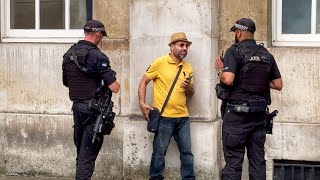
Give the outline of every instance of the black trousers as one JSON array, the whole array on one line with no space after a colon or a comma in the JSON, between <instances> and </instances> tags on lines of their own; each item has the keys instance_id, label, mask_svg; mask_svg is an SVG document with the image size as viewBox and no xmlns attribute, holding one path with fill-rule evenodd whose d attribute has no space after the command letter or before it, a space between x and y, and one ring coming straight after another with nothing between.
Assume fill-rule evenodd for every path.
<instances>
[{"instance_id":1,"label":"black trousers","mask_svg":"<svg viewBox=\"0 0 320 180\"><path fill-rule=\"evenodd\" d=\"M247 148L247 155L249 162L249 180L266 180L266 165L264 156L265 154L264 146L266 138L266 132L265 127L266 121L264 112L260 113L239 113L234 111L232 107L227 106L223 120L222 130L222 134L223 148L226 164L222 172L222 180L240 180L242 172L242 166L245 152L245 148Z\"/></svg>"},{"instance_id":2,"label":"black trousers","mask_svg":"<svg viewBox=\"0 0 320 180\"><path fill-rule=\"evenodd\" d=\"M103 135L98 135L98 137L93 144L92 142L93 134L93 128L95 120L96 120L97 114L88 110L88 103L78 103L74 102L72 107L74 120L74 142L76 146L77 150L76 165L76 180L90 180L94 170L95 165L95 161L98 155L102 145L103 141Z\"/></svg>"}]
</instances>

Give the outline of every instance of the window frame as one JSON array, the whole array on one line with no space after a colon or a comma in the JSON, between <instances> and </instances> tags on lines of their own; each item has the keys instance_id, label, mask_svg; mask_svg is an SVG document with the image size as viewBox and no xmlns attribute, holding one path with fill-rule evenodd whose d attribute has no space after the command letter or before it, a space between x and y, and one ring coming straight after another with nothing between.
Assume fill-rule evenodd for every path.
<instances>
[{"instance_id":1,"label":"window frame","mask_svg":"<svg viewBox=\"0 0 320 180\"><path fill-rule=\"evenodd\" d=\"M272 0L272 46L292 46L313 47L319 47L320 45L320 34L316 34L316 18L317 4L317 0L312 0L311 15L311 34L282 34L282 0Z\"/></svg>"},{"instance_id":2,"label":"window frame","mask_svg":"<svg viewBox=\"0 0 320 180\"><path fill-rule=\"evenodd\" d=\"M40 9L40 0L35 0L35 15L36 21L35 29L10 29L10 1L6 0L2 0L0 5L1 9L1 42L42 42L65 43L72 43L76 42L84 37L84 33L83 29L70 29L70 0L64 0L65 4L65 29L39 29L40 25L39 13Z\"/></svg>"}]
</instances>

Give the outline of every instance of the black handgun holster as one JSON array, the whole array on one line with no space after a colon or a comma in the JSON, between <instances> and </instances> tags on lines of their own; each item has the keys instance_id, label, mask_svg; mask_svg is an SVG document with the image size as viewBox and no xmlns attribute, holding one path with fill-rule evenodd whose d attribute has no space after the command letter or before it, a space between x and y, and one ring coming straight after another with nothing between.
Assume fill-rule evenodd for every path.
<instances>
[{"instance_id":1,"label":"black handgun holster","mask_svg":"<svg viewBox=\"0 0 320 180\"><path fill-rule=\"evenodd\" d=\"M99 107L98 100L97 100L94 98L93 98L89 100L88 105L88 109L95 112L100 112L99 109Z\"/></svg>"},{"instance_id":2,"label":"black handgun holster","mask_svg":"<svg viewBox=\"0 0 320 180\"><path fill-rule=\"evenodd\" d=\"M222 100L225 101L229 99L230 95L230 88L224 87L221 83L217 83L215 88L216 92L217 98Z\"/></svg>"}]
</instances>

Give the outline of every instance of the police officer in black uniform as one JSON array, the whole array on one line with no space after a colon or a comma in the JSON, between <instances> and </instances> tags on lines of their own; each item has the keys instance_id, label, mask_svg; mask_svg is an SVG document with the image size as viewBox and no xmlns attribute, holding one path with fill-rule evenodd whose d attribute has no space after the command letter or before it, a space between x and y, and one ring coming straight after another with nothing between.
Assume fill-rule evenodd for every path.
<instances>
[{"instance_id":1,"label":"police officer in black uniform","mask_svg":"<svg viewBox=\"0 0 320 180\"><path fill-rule=\"evenodd\" d=\"M116 79L116 72L111 69L110 63L108 58L105 54L101 52L97 46L102 40L103 36L107 36L104 25L100 22L96 20L91 20L85 23L84 30L85 38L74 45L64 54L63 58L64 58L62 67L63 71L63 84L69 88L69 96L73 104L72 108L74 121L74 141L77 149L76 166L76 180L90 180L93 173L95 165L95 161L101 148L103 141L103 135L99 135L92 144L93 134L93 127L98 115L97 113L88 109L88 103L96 94L96 92L101 83L111 92L116 93L119 91L120 86Z\"/></svg>"},{"instance_id":2,"label":"police officer in black uniform","mask_svg":"<svg viewBox=\"0 0 320 180\"><path fill-rule=\"evenodd\" d=\"M234 32L235 36L235 43L226 51L223 62L219 55L215 63L215 67L222 83L229 85L230 96L227 101L227 105L223 119L222 134L223 148L226 164L222 172L222 180L241 180L242 166L245 151L247 147L247 154L249 161L249 174L250 180L266 180L266 169L264 145L266 138L266 111L267 107L271 102L269 92L270 88L278 90L282 90L282 79L278 68L273 56L261 45L257 45L254 39L254 34L256 30L255 22L248 18L242 18L236 22L230 31Z\"/></svg>"}]
</instances>

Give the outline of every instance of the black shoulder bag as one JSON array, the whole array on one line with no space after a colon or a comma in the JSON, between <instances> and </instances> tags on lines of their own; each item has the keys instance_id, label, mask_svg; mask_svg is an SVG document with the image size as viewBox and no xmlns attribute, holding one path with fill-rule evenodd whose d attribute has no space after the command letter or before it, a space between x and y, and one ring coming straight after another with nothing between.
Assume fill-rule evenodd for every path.
<instances>
[{"instance_id":1,"label":"black shoulder bag","mask_svg":"<svg viewBox=\"0 0 320 180\"><path fill-rule=\"evenodd\" d=\"M179 69L175 78L172 84L167 96L163 105L161 109L161 113L157 108L153 108L153 110L150 110L149 113L149 120L147 126L147 130L152 133L157 133L159 128L159 126L160 118L169 100L171 94L179 76L182 68L182 66L179 66Z\"/></svg>"}]
</instances>

